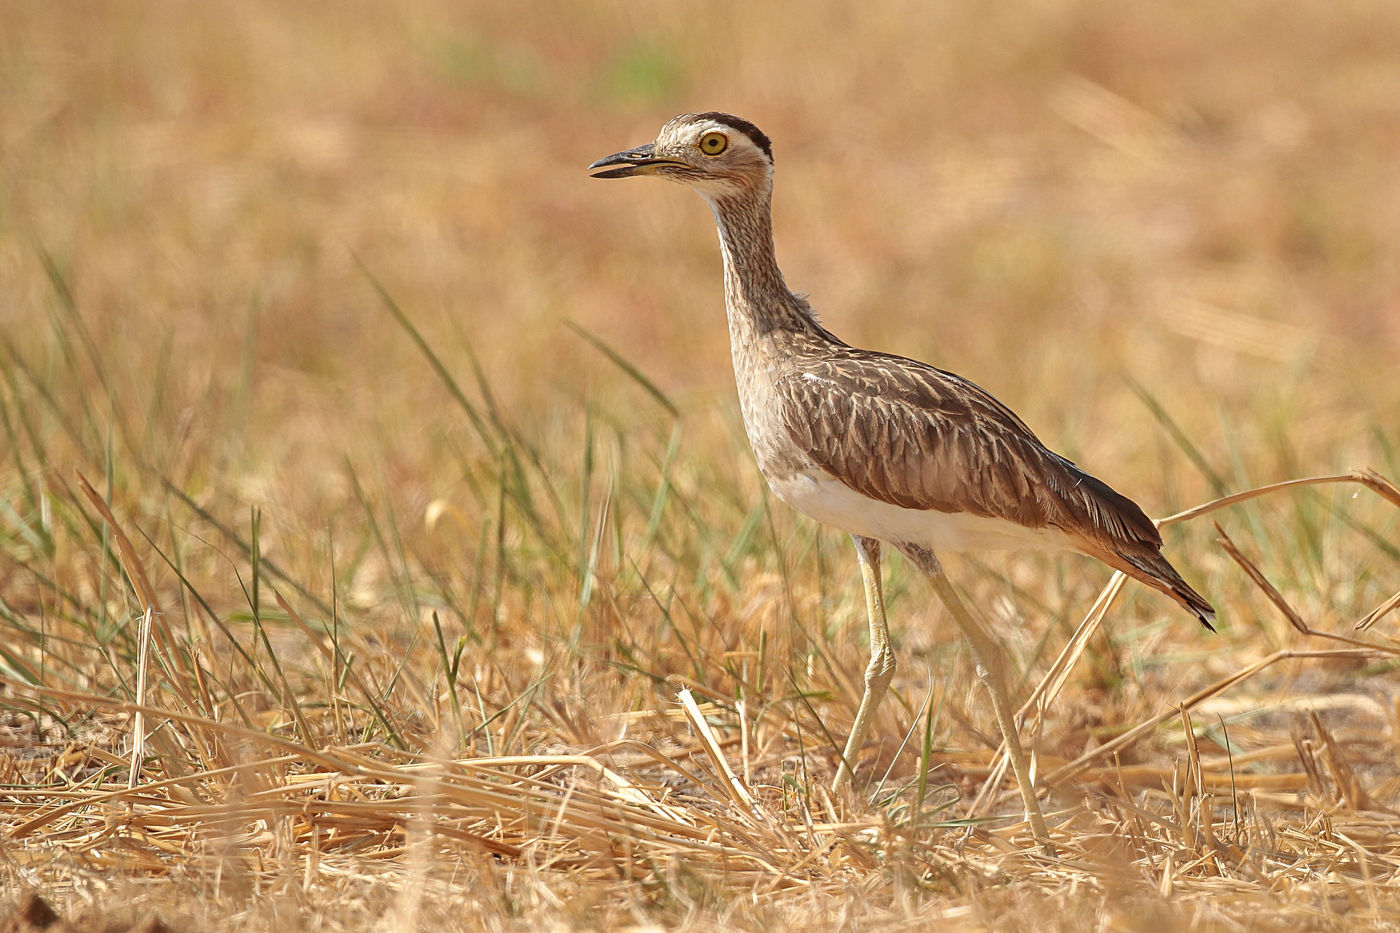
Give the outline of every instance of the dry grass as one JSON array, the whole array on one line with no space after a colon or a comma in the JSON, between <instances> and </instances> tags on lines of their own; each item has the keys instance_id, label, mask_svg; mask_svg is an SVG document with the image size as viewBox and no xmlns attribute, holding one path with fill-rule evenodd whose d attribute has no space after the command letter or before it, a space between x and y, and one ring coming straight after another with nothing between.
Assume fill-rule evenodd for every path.
<instances>
[{"instance_id":1,"label":"dry grass","mask_svg":"<svg viewBox=\"0 0 1400 933\"><path fill-rule=\"evenodd\" d=\"M183 930L637 929L1357 929L1400 925L1400 696L1397 691L1400 351L1399 7L1389 3L872 5L827 15L795 3L520 7L421 1L408 4L11 4L0 11L0 920L30 890L92 929L154 913ZM582 172L591 159L646 139L673 112L714 107L752 117L778 141L777 230L785 271L847 339L929 359L978 379L1051 442L1170 520L1168 553L1221 611L1222 633L1204 634L1170 604L1075 557L954 560L953 576L1005 636L1060 858L1040 858L1028 843L968 658L908 568L894 561L888 588L901 668L864 760L865 798L833 801L824 790L858 698L865 649L859 584L848 544L767 500L732 403L712 224L693 195L657 184L602 185Z\"/></svg>"}]
</instances>

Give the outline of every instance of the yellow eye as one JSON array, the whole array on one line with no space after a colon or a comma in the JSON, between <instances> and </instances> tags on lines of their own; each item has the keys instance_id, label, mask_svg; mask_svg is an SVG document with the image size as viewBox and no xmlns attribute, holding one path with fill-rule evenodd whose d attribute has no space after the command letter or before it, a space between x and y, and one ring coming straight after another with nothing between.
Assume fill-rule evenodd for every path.
<instances>
[{"instance_id":1,"label":"yellow eye","mask_svg":"<svg viewBox=\"0 0 1400 933\"><path fill-rule=\"evenodd\" d=\"M728 139L724 134L717 132L710 132L701 137L699 144L700 151L708 156L716 156L724 152L728 146Z\"/></svg>"}]
</instances>

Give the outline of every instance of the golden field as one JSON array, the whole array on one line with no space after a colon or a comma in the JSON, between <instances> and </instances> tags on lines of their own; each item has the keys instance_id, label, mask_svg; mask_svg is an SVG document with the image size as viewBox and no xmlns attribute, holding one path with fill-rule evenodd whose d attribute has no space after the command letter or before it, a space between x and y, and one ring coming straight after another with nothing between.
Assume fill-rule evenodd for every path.
<instances>
[{"instance_id":1,"label":"golden field","mask_svg":"<svg viewBox=\"0 0 1400 933\"><path fill-rule=\"evenodd\" d=\"M1400 378L1400 7L1392 3L875 3L829 10L798 4L411 3L6 4L0 15L0 926L33 930L36 893L75 929L285 930L1390 929L1400 924L1400 611ZM997 628L1008 650L1059 857L1032 847L972 662L925 584L894 558L886 584L900 667L858 771L859 799L826 793L858 699L866 655L864 607L851 545L769 498L750 456L733 396L714 225L700 198L669 184L590 180L589 161L648 140L672 114L714 108L750 118L775 139L778 259L833 331L851 342L921 358L970 377L1017 410L1045 441L1163 517L1257 490L1166 526L1167 555L1221 612L1215 636L1160 597L1079 556L975 555L948 560L950 575Z\"/></svg>"}]
</instances>

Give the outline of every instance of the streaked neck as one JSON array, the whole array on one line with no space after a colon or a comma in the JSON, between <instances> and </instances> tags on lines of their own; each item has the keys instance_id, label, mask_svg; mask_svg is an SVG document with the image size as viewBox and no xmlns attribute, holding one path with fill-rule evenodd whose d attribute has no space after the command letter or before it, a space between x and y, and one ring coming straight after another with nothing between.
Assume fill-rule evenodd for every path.
<instances>
[{"instance_id":1,"label":"streaked neck","mask_svg":"<svg viewBox=\"0 0 1400 933\"><path fill-rule=\"evenodd\" d=\"M776 261L773 242L769 190L763 190L708 198L717 223L724 267L726 302L732 338L736 340L764 335L774 330L811 331L818 329L807 304L788 289Z\"/></svg>"}]
</instances>

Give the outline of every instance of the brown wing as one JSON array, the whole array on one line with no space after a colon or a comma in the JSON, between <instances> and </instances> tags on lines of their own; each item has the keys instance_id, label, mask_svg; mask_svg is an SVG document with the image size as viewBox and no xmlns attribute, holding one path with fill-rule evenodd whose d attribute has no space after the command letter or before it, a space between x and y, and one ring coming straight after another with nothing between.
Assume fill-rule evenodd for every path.
<instances>
[{"instance_id":1,"label":"brown wing","mask_svg":"<svg viewBox=\"0 0 1400 933\"><path fill-rule=\"evenodd\" d=\"M784 423L793 441L824 469L856 491L876 499L912 509L963 512L1008 520L1031 528L1053 526L1093 541L1161 548L1161 538L1153 524L1136 504L1045 447L1016 415L981 388L953 374L902 357L844 347L803 362L800 370L783 375L776 383Z\"/></svg>"}]
</instances>

